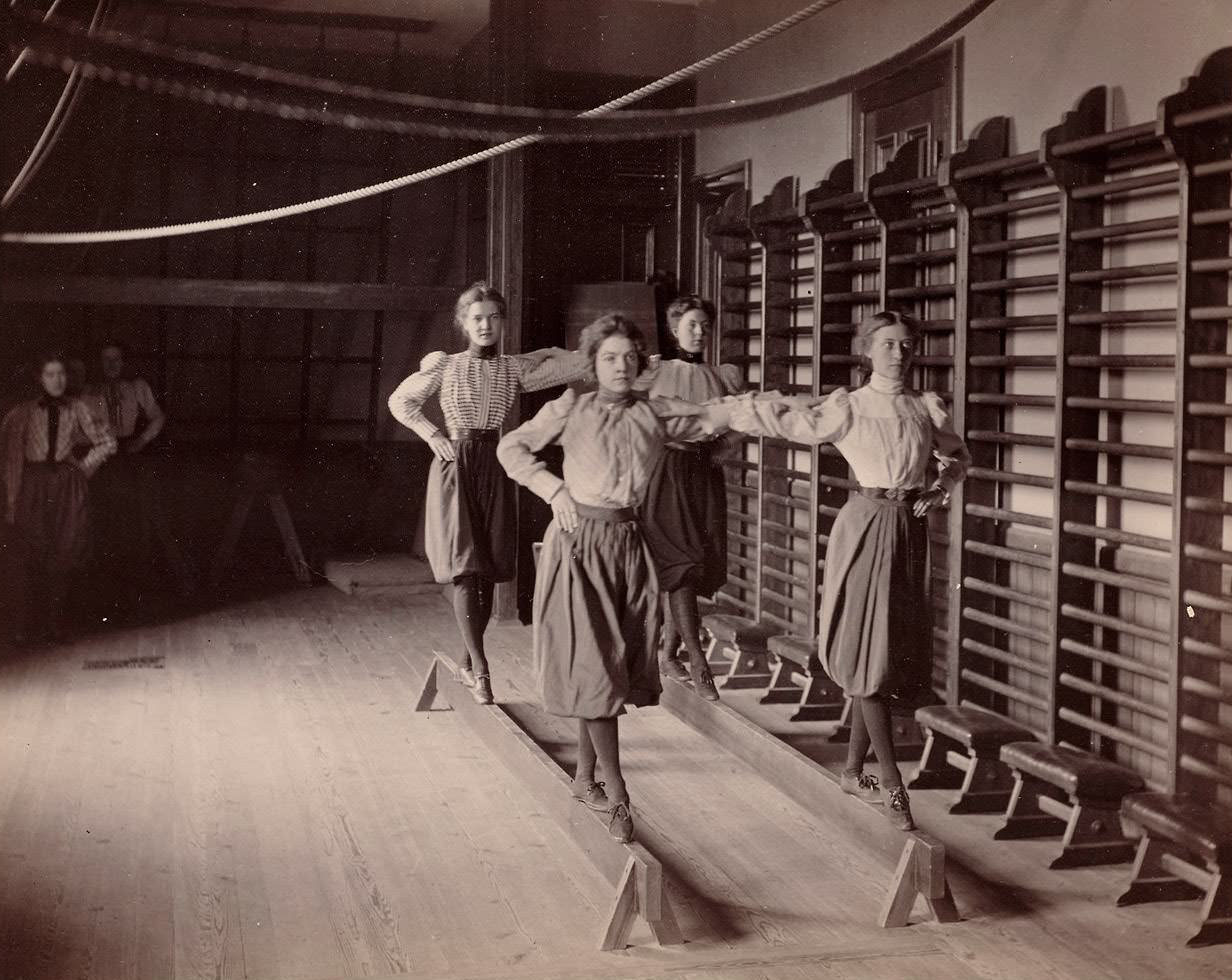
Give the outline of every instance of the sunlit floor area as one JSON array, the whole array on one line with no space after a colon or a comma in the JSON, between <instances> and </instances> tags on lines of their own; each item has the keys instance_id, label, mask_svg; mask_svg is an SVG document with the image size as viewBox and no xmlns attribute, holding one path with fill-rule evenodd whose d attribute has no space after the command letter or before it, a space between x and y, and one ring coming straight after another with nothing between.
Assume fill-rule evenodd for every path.
<instances>
[{"instance_id":1,"label":"sunlit floor area","mask_svg":"<svg viewBox=\"0 0 1232 980\"><path fill-rule=\"evenodd\" d=\"M1112 904L1129 866L1050 873L1045 864L1055 842L993 843L994 817L948 817L937 792L914 794L920 825L945 841L962 922L882 930L875 923L886 885L853 838L825 813L806 813L744 765L661 709L634 711L623 722L623 750L641 838L663 863L686 944L662 949L637 929L622 953L596 951L613 890L550 819L516 772L506 771L451 711L412 712L434 647L450 652L456 639L448 607L438 594L357 599L325 587L284 593L169 622L102 634L60 647L4 652L0 678L0 972L3 978L303 978L414 976L440 978L876 978L1212 978L1226 975L1227 951L1183 949L1196 909L1190 902L1117 910ZM571 727L536 710L529 677L530 630L503 624L491 632L496 695L547 750L569 765Z\"/></svg>"}]
</instances>

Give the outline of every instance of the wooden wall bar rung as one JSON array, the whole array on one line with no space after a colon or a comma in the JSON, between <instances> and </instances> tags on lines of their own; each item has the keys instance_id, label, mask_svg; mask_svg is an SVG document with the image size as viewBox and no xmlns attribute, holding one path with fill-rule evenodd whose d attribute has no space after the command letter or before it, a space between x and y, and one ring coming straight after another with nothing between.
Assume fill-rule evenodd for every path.
<instances>
[{"instance_id":1,"label":"wooden wall bar rung","mask_svg":"<svg viewBox=\"0 0 1232 980\"><path fill-rule=\"evenodd\" d=\"M1143 189L1173 190L1177 185L1178 177L1175 172L1163 172L1095 183L1091 185L1075 187L1072 196L1077 200L1092 198L1101 198Z\"/></svg>"},{"instance_id":2,"label":"wooden wall bar rung","mask_svg":"<svg viewBox=\"0 0 1232 980\"><path fill-rule=\"evenodd\" d=\"M962 648L966 650L1015 670L1022 670L1044 680L1047 676L1047 668L1022 658L1021 654L1011 653L998 648L967 637L962 640Z\"/></svg>"},{"instance_id":3,"label":"wooden wall bar rung","mask_svg":"<svg viewBox=\"0 0 1232 980\"><path fill-rule=\"evenodd\" d=\"M1066 480L1063 485L1066 492L1097 497L1102 496L1125 500L1154 504L1165 507L1171 507L1174 498L1168 494L1129 487L1124 487L1079 480Z\"/></svg>"},{"instance_id":4,"label":"wooden wall bar rung","mask_svg":"<svg viewBox=\"0 0 1232 980\"><path fill-rule=\"evenodd\" d=\"M1228 444L1232 249L1232 113L1214 107L1232 104L1232 55L1221 51L1160 108L1157 120L1108 131L1109 91L1093 88L1028 152L1009 155L1011 122L999 117L983 124L931 175L922 175L920 145L909 143L858 189L851 160L839 164L814 188L796 198L791 180L722 226L733 242L729 257L752 264L729 270L728 326L732 360L761 372L760 386L823 396L856 380L851 337L859 320L878 307L912 312L924 325L916 385L942 393L975 458L967 479L927 531L933 554L937 678L950 704L973 704L1007 715L1048 740L1084 747L1137 768L1151 786L1212 793L1227 766L1197 734L1229 692L1209 674L1232 661L1219 618L1232 615L1222 578L1232 567L1222 523L1232 512L1223 487L1232 465ZM830 524L855 482L835 449L761 440L742 477L742 597L777 627L813 617L819 580L798 591L800 564L821 575ZM1143 533L1158 518L1139 505L1170 510L1173 534ZM1162 327L1177 328L1177 350L1158 350ZM1158 392L1165 371L1176 377L1176 398ZM1167 260L1160 245L1176 241L1177 261Z\"/></svg>"},{"instance_id":5,"label":"wooden wall bar rung","mask_svg":"<svg viewBox=\"0 0 1232 980\"><path fill-rule=\"evenodd\" d=\"M1115 668L1128 671L1138 676L1161 682L1167 682L1168 672L1125 656L1067 639L1063 639L1062 648L1067 651Z\"/></svg>"}]
</instances>

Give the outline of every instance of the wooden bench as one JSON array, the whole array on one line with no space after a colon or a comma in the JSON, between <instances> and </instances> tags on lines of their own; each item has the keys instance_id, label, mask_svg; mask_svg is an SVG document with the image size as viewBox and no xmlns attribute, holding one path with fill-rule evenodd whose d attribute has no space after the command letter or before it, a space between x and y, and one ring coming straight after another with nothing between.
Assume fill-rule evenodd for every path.
<instances>
[{"instance_id":1,"label":"wooden bench","mask_svg":"<svg viewBox=\"0 0 1232 980\"><path fill-rule=\"evenodd\" d=\"M1118 907L1147 902L1203 898L1199 929L1185 944L1194 947L1232 942L1232 816L1224 806L1188 796L1146 792L1125 796L1119 813L1126 832L1140 838L1129 887L1117 900Z\"/></svg>"},{"instance_id":2,"label":"wooden bench","mask_svg":"<svg viewBox=\"0 0 1232 980\"><path fill-rule=\"evenodd\" d=\"M1003 811L1010 801L1013 784L1009 770L1000 760L1000 748L1007 743L1030 739L1032 735L1027 729L999 715L974 707L950 705L930 705L917 710L915 718L926 734L924 748L916 774L909 784L910 789L955 788L960 790L949 807L949 813L983 813Z\"/></svg>"},{"instance_id":3,"label":"wooden bench","mask_svg":"<svg viewBox=\"0 0 1232 980\"><path fill-rule=\"evenodd\" d=\"M1119 811L1125 795L1143 790L1145 783L1137 773L1094 754L1064 746L1050 746L1032 740L1002 745L1000 759L1013 773L1014 785L1004 824L993 836L998 840L1021 839L1064 834L1061 853L1049 864L1054 869L1117 863L1133 858L1133 845L1121 832Z\"/></svg>"},{"instance_id":4,"label":"wooden bench","mask_svg":"<svg viewBox=\"0 0 1232 980\"><path fill-rule=\"evenodd\" d=\"M767 644L773 661L773 677L761 703L795 703L799 706L790 721L829 721L840 719L844 713L845 699L843 692L828 676L821 665L816 641L788 634L770 637ZM802 685L797 687L797 676Z\"/></svg>"},{"instance_id":5,"label":"wooden bench","mask_svg":"<svg viewBox=\"0 0 1232 980\"><path fill-rule=\"evenodd\" d=\"M765 688L771 681L767 641L778 632L778 628L761 624L745 617L727 613L717 613L703 617L702 625L711 638L706 653L706 659L716 677L717 686L729 689L750 688Z\"/></svg>"}]
</instances>

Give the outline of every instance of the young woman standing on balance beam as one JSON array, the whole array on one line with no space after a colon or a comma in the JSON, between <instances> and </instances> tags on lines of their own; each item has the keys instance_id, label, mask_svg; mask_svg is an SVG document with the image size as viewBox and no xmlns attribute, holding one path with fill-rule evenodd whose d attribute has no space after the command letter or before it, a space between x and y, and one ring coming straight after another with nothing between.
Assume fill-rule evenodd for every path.
<instances>
[{"instance_id":1,"label":"young woman standing on balance beam","mask_svg":"<svg viewBox=\"0 0 1232 980\"><path fill-rule=\"evenodd\" d=\"M454 321L469 343L461 353L432 352L422 360L419 371L404 380L389 397L392 416L426 440L434 454L425 503L425 549L437 583L452 584L454 613L465 648L462 678L480 704L492 704L493 697L483 638L491 615L495 583L512 580L515 569L515 495L498 464L495 450L506 414L519 393L566 384L586 376L586 365L582 355L554 347L519 356L498 353L507 306L504 296L481 281L462 293L455 304ZM436 394L449 432L442 434L423 412L424 403Z\"/></svg>"},{"instance_id":2,"label":"young woman standing on balance beam","mask_svg":"<svg viewBox=\"0 0 1232 980\"><path fill-rule=\"evenodd\" d=\"M931 615L927 592L928 556L927 513L948 502L949 492L965 475L971 459L940 396L906 386L921 331L917 321L894 312L880 312L864 321L856 331L855 349L869 375L867 383L851 392L843 387L808 409L795 408L789 400L741 400L705 409L713 424L729 424L733 430L811 444L833 443L849 463L859 484L834 521L827 551L819 634L821 659L829 676L853 699L852 728L842 789L870 802L883 802L877 779L863 773L863 763L871 742L887 794L887 817L902 830L914 829L909 802L896 762L890 711L897 704L912 706L929 687L932 661ZM925 483L932 458L940 464L936 480Z\"/></svg>"},{"instance_id":3,"label":"young woman standing on balance beam","mask_svg":"<svg viewBox=\"0 0 1232 980\"><path fill-rule=\"evenodd\" d=\"M650 399L634 392L635 380L648 364L642 332L632 321L614 313L599 318L584 330L581 347L599 385L596 392L579 395L570 390L501 440L496 455L511 477L550 503L554 517L545 535L535 582L533 647L535 670L542 703L554 715L578 718L578 762L572 793L591 808L608 814L610 834L620 841L632 840L633 824L619 758L618 717L629 706L656 705L661 691L655 648L661 606L655 569L639 524L638 511L653 473L669 443L711 439L696 406L670 399ZM551 474L536 454L553 443L564 448L563 480ZM595 782L596 761L601 767L607 783Z\"/></svg>"},{"instance_id":4,"label":"young woman standing on balance beam","mask_svg":"<svg viewBox=\"0 0 1232 980\"><path fill-rule=\"evenodd\" d=\"M726 582L727 493L719 455L726 447L723 439L692 443L671 442L652 473L641 513L643 533L656 564L660 584L669 607L664 614L664 642L659 652L661 672L681 680L692 678L697 694L710 701L719 698L701 647L698 596L710 597ZM668 306L666 314L678 356L670 360L651 359L651 366L636 382L651 397L673 397L698 404L735 394L745 388L739 367L725 363L716 367L705 363L706 347L715 318L714 304L696 295L681 295ZM674 655L682 638L691 663L688 673Z\"/></svg>"}]
</instances>

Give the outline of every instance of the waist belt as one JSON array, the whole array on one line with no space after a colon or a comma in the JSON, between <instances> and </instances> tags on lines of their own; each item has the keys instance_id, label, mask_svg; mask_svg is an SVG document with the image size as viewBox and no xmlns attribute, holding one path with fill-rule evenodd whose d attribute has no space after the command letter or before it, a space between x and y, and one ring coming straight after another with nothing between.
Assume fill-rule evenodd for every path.
<instances>
[{"instance_id":1,"label":"waist belt","mask_svg":"<svg viewBox=\"0 0 1232 980\"><path fill-rule=\"evenodd\" d=\"M919 488L874 488L861 486L857 489L861 495L871 499L883 499L900 503L909 503L914 501L925 492Z\"/></svg>"},{"instance_id":2,"label":"waist belt","mask_svg":"<svg viewBox=\"0 0 1232 980\"><path fill-rule=\"evenodd\" d=\"M453 441L498 442L500 438L500 429L463 428L449 431L449 438Z\"/></svg>"},{"instance_id":3,"label":"waist belt","mask_svg":"<svg viewBox=\"0 0 1232 980\"><path fill-rule=\"evenodd\" d=\"M619 523L637 521L637 509L631 507L613 508L598 507L576 503L575 506L578 517L606 523Z\"/></svg>"},{"instance_id":4,"label":"waist belt","mask_svg":"<svg viewBox=\"0 0 1232 980\"><path fill-rule=\"evenodd\" d=\"M714 449L714 441L706 441L704 442L678 443L672 442L666 443L666 448L670 451L690 454L695 455L707 455Z\"/></svg>"}]
</instances>

